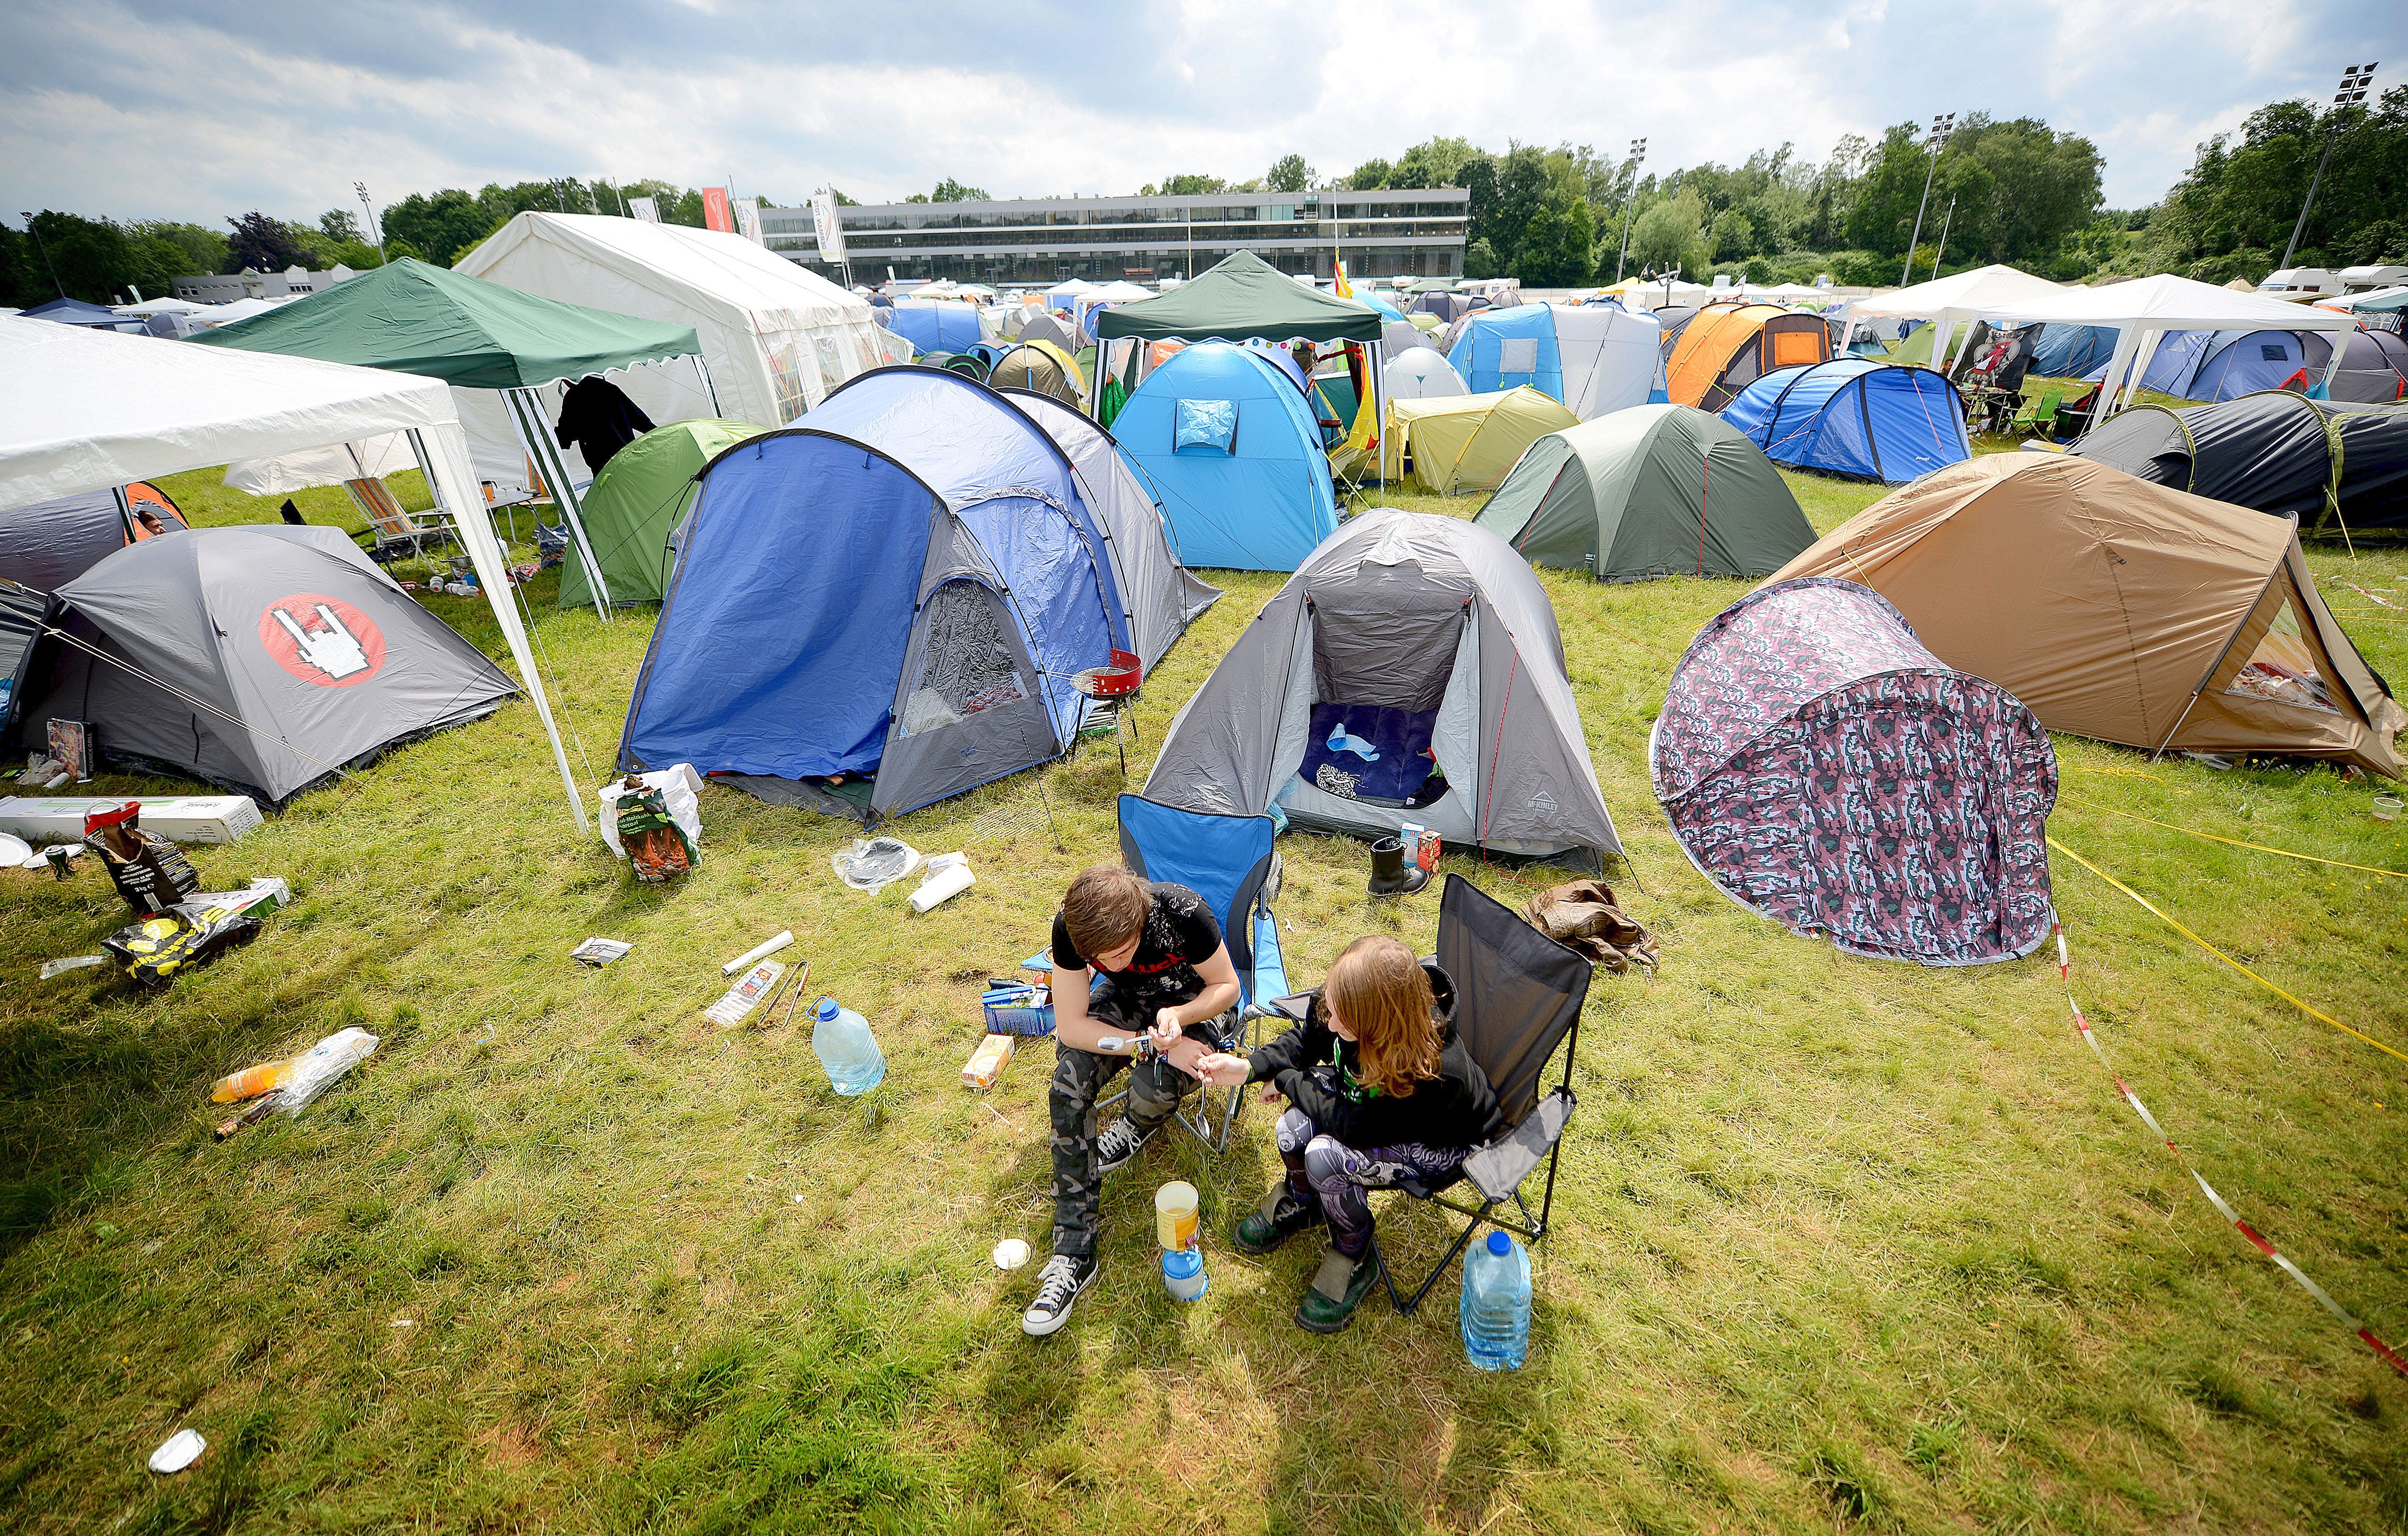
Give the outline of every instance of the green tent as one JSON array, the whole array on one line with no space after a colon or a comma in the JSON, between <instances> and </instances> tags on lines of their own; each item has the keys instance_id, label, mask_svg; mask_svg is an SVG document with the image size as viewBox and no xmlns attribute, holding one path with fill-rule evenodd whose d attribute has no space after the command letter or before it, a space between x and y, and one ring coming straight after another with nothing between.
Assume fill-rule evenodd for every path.
<instances>
[{"instance_id":1,"label":"green tent","mask_svg":"<svg viewBox=\"0 0 2408 1536\"><path fill-rule=\"evenodd\" d=\"M695 492L697 473L727 448L767 430L745 422L704 419L669 423L633 440L612 457L586 491L582 505L585 526L609 586L610 602L614 606L663 601L672 562L668 540L684 519ZM593 603L591 584L580 562L564 564L559 594L560 606L572 607Z\"/></svg>"},{"instance_id":2,"label":"green tent","mask_svg":"<svg viewBox=\"0 0 2408 1536\"><path fill-rule=\"evenodd\" d=\"M528 388L650 363L701 355L695 329L630 317L536 296L406 257L262 315L191 337L194 344L313 358L440 378L455 386L498 390Z\"/></svg>"},{"instance_id":3,"label":"green tent","mask_svg":"<svg viewBox=\"0 0 2408 1536\"><path fill-rule=\"evenodd\" d=\"M1813 544L1815 535L1786 482L1755 443L1719 418L1692 406L1661 404L1629 407L1535 440L1472 520L1512 544L1532 564L1591 571L1601 579L1630 580L1668 575L1759 577L1770 575Z\"/></svg>"},{"instance_id":4,"label":"green tent","mask_svg":"<svg viewBox=\"0 0 2408 1536\"><path fill-rule=\"evenodd\" d=\"M1267 340L1380 340L1383 317L1364 305L1319 292L1281 272L1250 251L1240 250L1168 294L1111 308L1096 316L1096 330L1102 338Z\"/></svg>"}]
</instances>

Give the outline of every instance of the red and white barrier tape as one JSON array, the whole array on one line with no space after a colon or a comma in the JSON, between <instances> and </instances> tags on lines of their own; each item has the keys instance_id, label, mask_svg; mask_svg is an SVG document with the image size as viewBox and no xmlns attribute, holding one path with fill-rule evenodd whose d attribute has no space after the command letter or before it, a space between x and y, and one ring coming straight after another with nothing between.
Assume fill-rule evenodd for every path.
<instances>
[{"instance_id":1,"label":"red and white barrier tape","mask_svg":"<svg viewBox=\"0 0 2408 1536\"><path fill-rule=\"evenodd\" d=\"M2053 928L2059 959L2060 975L2077 1032L2107 1071L2120 1095L2184 1167L2220 1216L2319 1302L2330 1314L2403 1376L2408 1376L2408 1360L2393 1350L2243 1218L2200 1174L2147 1108L2114 1070L2078 1003L2070 985L2070 954L2061 921Z\"/></svg>"}]
</instances>

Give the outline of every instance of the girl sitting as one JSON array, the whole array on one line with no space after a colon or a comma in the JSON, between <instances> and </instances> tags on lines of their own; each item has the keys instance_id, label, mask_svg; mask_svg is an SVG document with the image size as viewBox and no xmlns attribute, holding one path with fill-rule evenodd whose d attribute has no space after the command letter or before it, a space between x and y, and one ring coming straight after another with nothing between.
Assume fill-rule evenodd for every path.
<instances>
[{"instance_id":1,"label":"girl sitting","mask_svg":"<svg viewBox=\"0 0 2408 1536\"><path fill-rule=\"evenodd\" d=\"M1335 961L1305 1021L1248 1057L1214 1053L1198 1062L1199 1075L1222 1087L1265 1082L1264 1102L1289 1102L1274 1131L1286 1175L1238 1226L1234 1242L1244 1251L1260 1255L1317 1222L1327 1221L1332 1243L1298 1306L1296 1320L1305 1330L1331 1334L1343 1329L1379 1273L1368 1191L1411 1181L1431 1189L1453 1182L1465 1157L1503 1129L1494 1093L1453 1028L1454 987L1442 970L1421 962L1398 939L1358 938Z\"/></svg>"}]
</instances>

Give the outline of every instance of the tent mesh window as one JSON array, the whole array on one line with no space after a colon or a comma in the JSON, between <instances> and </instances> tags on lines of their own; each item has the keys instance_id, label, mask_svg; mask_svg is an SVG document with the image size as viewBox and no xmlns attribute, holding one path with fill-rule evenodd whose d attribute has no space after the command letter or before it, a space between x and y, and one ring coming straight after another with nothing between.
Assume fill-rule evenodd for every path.
<instances>
[{"instance_id":1,"label":"tent mesh window","mask_svg":"<svg viewBox=\"0 0 2408 1536\"><path fill-rule=\"evenodd\" d=\"M2225 690L2229 695L2339 714L2328 683L2318 667L2315 651L2302 636L2293 603L2286 596L2281 609L2247 662L2238 672Z\"/></svg>"},{"instance_id":2,"label":"tent mesh window","mask_svg":"<svg viewBox=\"0 0 2408 1536\"><path fill-rule=\"evenodd\" d=\"M956 580L944 584L931 599L923 617L925 639L922 670L906 698L902 724L904 735L911 735L953 724L982 710L1028 698L1027 681L1017 665L1005 614L992 592L974 582Z\"/></svg>"},{"instance_id":3,"label":"tent mesh window","mask_svg":"<svg viewBox=\"0 0 2408 1536\"><path fill-rule=\"evenodd\" d=\"M1536 374L1538 366L1538 339L1534 337L1508 337L1500 341L1498 367L1500 380L1505 376L1520 376L1520 381L1526 382Z\"/></svg>"}]
</instances>

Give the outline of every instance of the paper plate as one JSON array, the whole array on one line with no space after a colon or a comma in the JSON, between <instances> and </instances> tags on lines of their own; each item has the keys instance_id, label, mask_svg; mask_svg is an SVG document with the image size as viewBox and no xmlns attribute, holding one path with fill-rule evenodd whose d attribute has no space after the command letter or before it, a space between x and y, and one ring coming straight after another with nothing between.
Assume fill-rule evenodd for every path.
<instances>
[{"instance_id":1,"label":"paper plate","mask_svg":"<svg viewBox=\"0 0 2408 1536\"><path fill-rule=\"evenodd\" d=\"M23 867L33 860L33 849L22 840L11 834L0 833L0 868Z\"/></svg>"}]
</instances>

